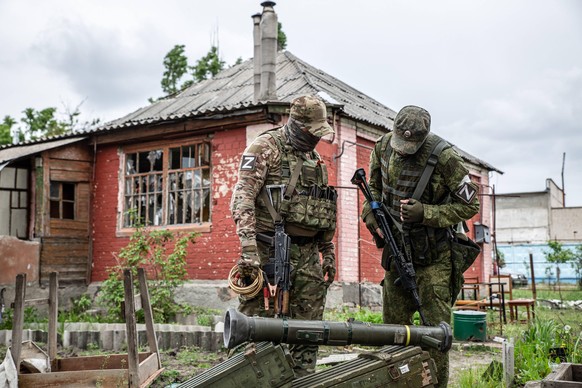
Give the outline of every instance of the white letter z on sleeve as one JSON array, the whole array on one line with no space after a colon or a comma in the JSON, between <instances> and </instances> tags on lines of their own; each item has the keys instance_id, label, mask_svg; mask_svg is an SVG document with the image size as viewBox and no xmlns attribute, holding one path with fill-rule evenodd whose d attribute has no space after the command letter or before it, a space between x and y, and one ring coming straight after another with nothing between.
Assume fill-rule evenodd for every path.
<instances>
[{"instance_id":1,"label":"white letter z on sleeve","mask_svg":"<svg viewBox=\"0 0 582 388\"><path fill-rule=\"evenodd\" d=\"M241 165L240 170L251 171L255 170L256 159L256 155L243 155L241 161Z\"/></svg>"}]
</instances>

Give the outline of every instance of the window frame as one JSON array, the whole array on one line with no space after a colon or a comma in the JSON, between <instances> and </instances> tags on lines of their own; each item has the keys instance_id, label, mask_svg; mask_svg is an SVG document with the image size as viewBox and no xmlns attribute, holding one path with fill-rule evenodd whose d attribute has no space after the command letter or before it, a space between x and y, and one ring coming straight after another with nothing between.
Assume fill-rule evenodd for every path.
<instances>
[{"instance_id":1,"label":"window frame","mask_svg":"<svg viewBox=\"0 0 582 388\"><path fill-rule=\"evenodd\" d=\"M0 191L7 192L9 203L7 207L8 213L7 225L8 229L8 234L5 236L11 236L19 239L28 240L30 237L29 233L30 223L30 205L31 197L30 176L31 172L30 169L19 165L12 165L2 168L0 172L6 174L9 170L14 170L12 182L9 187L2 185L0 180ZM25 215L25 226L24 235L13 234L14 222L16 216L15 212L24 211ZM23 181L25 186L24 188L19 187L19 172L22 172L25 176ZM17 205L14 204L16 200Z\"/></svg>"},{"instance_id":2,"label":"window frame","mask_svg":"<svg viewBox=\"0 0 582 388\"><path fill-rule=\"evenodd\" d=\"M73 182L54 180L49 180L49 204L48 215L50 220L74 221L78 221L77 206L78 202L77 183ZM73 199L65 199L63 193L64 193L64 189L63 185L71 185L73 190ZM64 218L64 209L63 205L66 204L72 204L73 218ZM57 200L59 204L59 217L53 217L52 212L52 203ZM52 197L52 184L59 184L59 197Z\"/></svg>"},{"instance_id":3,"label":"window frame","mask_svg":"<svg viewBox=\"0 0 582 388\"><path fill-rule=\"evenodd\" d=\"M212 143L210 137L196 137L187 140L150 143L120 147L119 153L120 165L118 212L118 221L117 236L130 236L134 231L136 227L127 225L127 182L128 177L127 170L127 155L132 154L161 150L162 167L160 171L137 172L132 176L151 176L159 173L161 177L161 191L162 201L161 208L162 212L160 225L146 225L151 229L168 229L182 231L210 232L212 221L212 206L213 185L212 172L213 168L212 161ZM204 221L184 224L170 224L168 211L170 190L170 174L180 171L188 171L190 170L207 170L208 184L208 221ZM193 146L195 147L206 143L208 156L208 166L183 167L173 170L170 165L171 155L171 149ZM203 206L199 210L203 212ZM192 192L197 189L192 188Z\"/></svg>"}]
</instances>

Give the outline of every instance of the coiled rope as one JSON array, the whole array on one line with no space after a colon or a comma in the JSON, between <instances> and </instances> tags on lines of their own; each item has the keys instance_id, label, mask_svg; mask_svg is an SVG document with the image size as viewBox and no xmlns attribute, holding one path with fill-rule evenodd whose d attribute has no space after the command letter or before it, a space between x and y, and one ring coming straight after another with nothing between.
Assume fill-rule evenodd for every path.
<instances>
[{"instance_id":1,"label":"coiled rope","mask_svg":"<svg viewBox=\"0 0 582 388\"><path fill-rule=\"evenodd\" d=\"M258 295L262 288L263 287L264 279L263 271L258 271L258 275L253 281L250 285L246 285L238 270L238 266L235 265L230 271L228 278L228 283L230 288L236 293L247 299L251 299Z\"/></svg>"}]
</instances>

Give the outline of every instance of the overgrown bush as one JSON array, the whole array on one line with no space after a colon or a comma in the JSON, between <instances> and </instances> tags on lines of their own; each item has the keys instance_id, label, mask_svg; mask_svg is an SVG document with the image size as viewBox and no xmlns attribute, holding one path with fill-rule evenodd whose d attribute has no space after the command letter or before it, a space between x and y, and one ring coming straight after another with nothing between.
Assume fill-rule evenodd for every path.
<instances>
[{"instance_id":1,"label":"overgrown bush","mask_svg":"<svg viewBox=\"0 0 582 388\"><path fill-rule=\"evenodd\" d=\"M98 303L107 309L109 319L113 321L123 321L123 312L121 308L124 297L123 274L124 269L131 269L133 276L135 293L139 292L138 268L143 267L146 271L151 305L155 322L162 323L174 322L177 311L188 315L189 306L176 303L174 299L176 289L183 284L187 276L185 259L188 245L194 243L198 234L194 232L190 233L177 233L167 230L151 230L142 225L138 225L127 246L123 247L115 256L117 264L109 269L107 278L103 283L97 298ZM143 313L141 310L137 317L138 321L143 322Z\"/></svg>"}]
</instances>

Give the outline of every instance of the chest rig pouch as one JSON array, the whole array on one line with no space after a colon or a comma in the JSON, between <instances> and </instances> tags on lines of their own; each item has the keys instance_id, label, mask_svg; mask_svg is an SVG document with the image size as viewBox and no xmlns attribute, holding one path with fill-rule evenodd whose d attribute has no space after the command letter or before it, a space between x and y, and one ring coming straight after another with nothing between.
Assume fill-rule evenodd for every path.
<instances>
[{"instance_id":1,"label":"chest rig pouch","mask_svg":"<svg viewBox=\"0 0 582 388\"><path fill-rule=\"evenodd\" d=\"M292 157L288 158L290 170L292 174L281 203L281 214L290 228L294 226L314 232L323 232L324 235L336 230L337 194L334 188L327 185L327 171L325 165L319 160L298 158L293 154ZM298 175L297 179L292 178Z\"/></svg>"},{"instance_id":2,"label":"chest rig pouch","mask_svg":"<svg viewBox=\"0 0 582 388\"><path fill-rule=\"evenodd\" d=\"M393 202L389 207L391 217L394 224L403 237L402 246L415 265L426 266L434 262L439 256L443 252L450 249L447 230L434 228L418 224L409 224L401 223L399 217L399 212L394 209L395 205ZM448 146L448 143L432 133L427 140L428 144L428 148L419 164L420 168L416 172L407 171L408 174L417 176L418 182L405 183L406 179L401 175L397 181L404 182L403 187L414 187L414 191L411 196L406 196L415 199L419 201L425 190L438 161L439 156L444 149ZM386 161L390 160L392 149L388 140L385 155ZM388 198L388 193L391 193L393 197L395 192L401 192L403 188L397 187L396 190L392 189L384 192L384 198ZM395 203L400 201L392 198ZM382 175L388 175L387 171Z\"/></svg>"},{"instance_id":3,"label":"chest rig pouch","mask_svg":"<svg viewBox=\"0 0 582 388\"><path fill-rule=\"evenodd\" d=\"M271 133L275 139L281 151L281 180L285 187L284 193L280 201L280 213L285 222L286 228L291 235L302 235L313 236L319 233L323 241L330 241L334 234L336 226L337 206L337 192L333 187L328 185L328 176L327 169L317 152L313 151L308 159L304 154L291 151L275 133Z\"/></svg>"}]
</instances>

